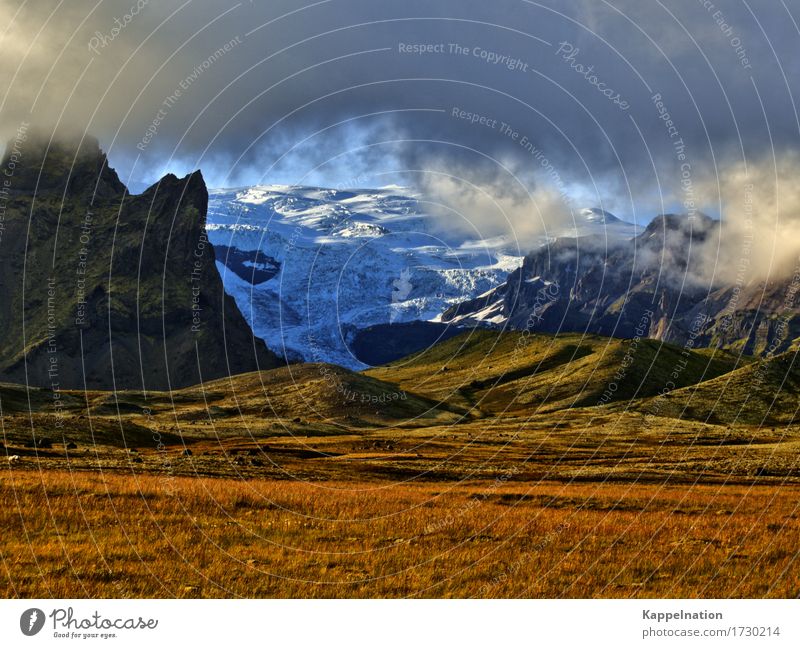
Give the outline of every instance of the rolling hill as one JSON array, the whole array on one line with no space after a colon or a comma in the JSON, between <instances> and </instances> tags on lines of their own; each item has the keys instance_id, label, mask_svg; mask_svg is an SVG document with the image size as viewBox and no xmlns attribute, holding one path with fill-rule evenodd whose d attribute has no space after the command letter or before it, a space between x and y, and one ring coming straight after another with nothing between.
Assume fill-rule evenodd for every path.
<instances>
[{"instance_id":1,"label":"rolling hill","mask_svg":"<svg viewBox=\"0 0 800 648\"><path fill-rule=\"evenodd\" d=\"M800 368L796 351L790 351L770 358L757 361L735 370L695 385L687 386L653 398L645 399L635 405L636 410L651 415L732 425L785 426L797 423L800 412Z\"/></svg>"},{"instance_id":2,"label":"rolling hill","mask_svg":"<svg viewBox=\"0 0 800 648\"><path fill-rule=\"evenodd\" d=\"M439 344L423 353L368 371L367 375L397 383L401 387L466 407L474 407L487 413L498 414L523 411L542 413L568 408L598 406L656 395L666 387L683 387L721 376L735 369L737 362L748 362L725 352L710 353L694 351L648 339L624 340L581 334L530 335L520 332L501 333L484 330L473 330Z\"/></svg>"}]
</instances>

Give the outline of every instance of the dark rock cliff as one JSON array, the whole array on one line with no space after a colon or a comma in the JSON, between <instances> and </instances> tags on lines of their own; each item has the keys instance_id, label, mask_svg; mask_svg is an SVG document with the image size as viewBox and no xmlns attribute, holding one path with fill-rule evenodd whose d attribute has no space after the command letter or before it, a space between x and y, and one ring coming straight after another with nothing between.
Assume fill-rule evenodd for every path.
<instances>
[{"instance_id":1,"label":"dark rock cliff","mask_svg":"<svg viewBox=\"0 0 800 648\"><path fill-rule=\"evenodd\" d=\"M278 365L278 359L255 337L231 297L225 293L205 231L208 194L199 170L181 179L170 174L138 196L129 195L94 139L52 142L35 134L8 146L2 163L0 185L0 330L0 380L51 388L147 389L158 390L188 386L206 380Z\"/></svg>"}]
</instances>

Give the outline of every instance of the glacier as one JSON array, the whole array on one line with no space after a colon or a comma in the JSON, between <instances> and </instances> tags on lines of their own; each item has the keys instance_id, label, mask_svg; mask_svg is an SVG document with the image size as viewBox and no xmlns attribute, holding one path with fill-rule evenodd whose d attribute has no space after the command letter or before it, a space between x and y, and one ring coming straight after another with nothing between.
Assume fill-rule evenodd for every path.
<instances>
[{"instance_id":1,"label":"glacier","mask_svg":"<svg viewBox=\"0 0 800 648\"><path fill-rule=\"evenodd\" d=\"M437 321L448 307L494 290L522 263L525 251L511 238L471 239L448 231L441 221L424 210L425 201L412 191L395 185L376 189L343 189L281 185L259 186L210 190L207 228L223 283L254 331L274 351L292 361L327 362L354 369L367 367L354 356L349 346L358 330L374 325L418 321ZM583 210L580 227L565 228L566 234L612 227L626 231L627 224L600 210Z\"/></svg>"}]
</instances>

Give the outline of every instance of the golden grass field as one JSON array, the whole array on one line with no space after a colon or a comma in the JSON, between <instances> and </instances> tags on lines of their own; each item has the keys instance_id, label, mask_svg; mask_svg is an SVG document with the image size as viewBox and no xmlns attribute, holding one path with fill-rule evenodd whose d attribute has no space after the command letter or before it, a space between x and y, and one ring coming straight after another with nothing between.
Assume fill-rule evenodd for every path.
<instances>
[{"instance_id":1,"label":"golden grass field","mask_svg":"<svg viewBox=\"0 0 800 648\"><path fill-rule=\"evenodd\" d=\"M4 471L0 505L3 533L0 595L7 597L708 597L796 597L800 592L800 573L795 562L800 539L799 487L697 486L475 482L451 484L312 483L53 472Z\"/></svg>"},{"instance_id":2,"label":"golden grass field","mask_svg":"<svg viewBox=\"0 0 800 648\"><path fill-rule=\"evenodd\" d=\"M22 597L800 597L800 427L796 420L800 376L789 353L765 363L710 350L687 353L667 345L574 335L522 337L480 332L451 339L423 354L360 374L327 365L298 365L216 381L170 393L62 392L56 413L51 392L0 384L3 454L15 458L0 469L0 596ZM602 399L613 382L613 398Z\"/></svg>"}]
</instances>

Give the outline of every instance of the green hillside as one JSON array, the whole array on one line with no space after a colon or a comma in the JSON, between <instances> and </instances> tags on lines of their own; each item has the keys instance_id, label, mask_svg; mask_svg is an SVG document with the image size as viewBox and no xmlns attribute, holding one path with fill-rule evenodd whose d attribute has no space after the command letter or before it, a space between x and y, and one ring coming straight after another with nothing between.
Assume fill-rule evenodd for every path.
<instances>
[{"instance_id":1,"label":"green hillside","mask_svg":"<svg viewBox=\"0 0 800 648\"><path fill-rule=\"evenodd\" d=\"M718 377L736 368L738 362L748 362L725 352L696 352L651 340L622 340L591 335L568 334L550 335L526 335L515 332L500 333L482 330L475 330L455 337L421 353L367 372L369 376L396 383L404 388L461 406L478 408L487 413L530 411L541 413L565 408L601 405L656 395L666 388L680 388Z\"/></svg>"}]
</instances>

